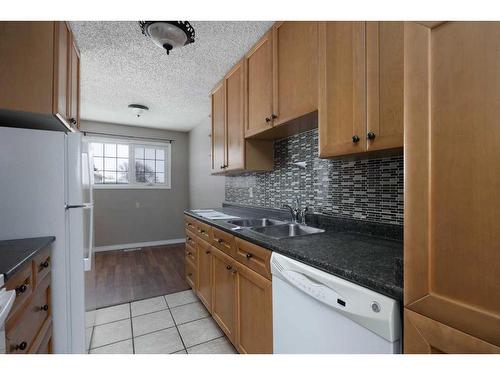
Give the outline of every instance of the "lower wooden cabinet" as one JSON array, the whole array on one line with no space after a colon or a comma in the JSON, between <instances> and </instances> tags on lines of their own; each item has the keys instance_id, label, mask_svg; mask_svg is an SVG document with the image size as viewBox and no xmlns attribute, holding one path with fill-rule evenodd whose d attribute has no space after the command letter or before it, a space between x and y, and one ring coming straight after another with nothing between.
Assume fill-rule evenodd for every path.
<instances>
[{"instance_id":1,"label":"lower wooden cabinet","mask_svg":"<svg viewBox=\"0 0 500 375\"><path fill-rule=\"evenodd\" d=\"M236 345L236 294L236 274L237 270L232 259L228 256L217 249L212 248L213 260L213 266L212 309L212 315L215 321L216 321L232 343Z\"/></svg>"},{"instance_id":2,"label":"lower wooden cabinet","mask_svg":"<svg viewBox=\"0 0 500 375\"><path fill-rule=\"evenodd\" d=\"M273 352L272 341L272 282L244 266L237 265L237 315L236 319L237 325L237 348L240 353L250 353L269 354Z\"/></svg>"},{"instance_id":3,"label":"lower wooden cabinet","mask_svg":"<svg viewBox=\"0 0 500 375\"><path fill-rule=\"evenodd\" d=\"M188 229L195 244L197 255L196 265L186 255L186 279L222 330L240 353L257 354L272 353L273 349L272 324L272 284L269 269L270 251L235 237L228 233L209 226L208 231L214 234L214 241L210 243L204 240L200 233L194 236L192 230ZM204 224L191 217L186 216L186 228L194 228ZM230 249L237 247L238 251L229 251L216 240L224 238L223 243L231 244ZM216 243L220 249L214 246Z\"/></svg>"}]
</instances>

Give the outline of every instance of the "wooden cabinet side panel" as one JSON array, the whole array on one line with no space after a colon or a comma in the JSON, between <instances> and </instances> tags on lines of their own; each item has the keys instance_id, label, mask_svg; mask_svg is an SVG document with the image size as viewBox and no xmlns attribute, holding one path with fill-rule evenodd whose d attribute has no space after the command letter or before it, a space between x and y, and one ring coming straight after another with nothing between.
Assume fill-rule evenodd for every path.
<instances>
[{"instance_id":1,"label":"wooden cabinet side panel","mask_svg":"<svg viewBox=\"0 0 500 375\"><path fill-rule=\"evenodd\" d=\"M318 94L318 22L289 21L275 23L273 41L275 50L274 54L275 58L274 64L275 68L274 81L274 108L273 113L278 116L274 121L273 126L281 124L311 112L317 110Z\"/></svg>"},{"instance_id":2,"label":"wooden cabinet side panel","mask_svg":"<svg viewBox=\"0 0 500 375\"><path fill-rule=\"evenodd\" d=\"M366 130L366 90L365 67L366 60L365 47L365 22L321 22L319 26L319 108L318 112L319 142L319 151L320 157L327 157L364 152L366 148L366 139L364 135ZM353 136L359 136L359 142L353 142Z\"/></svg>"},{"instance_id":3,"label":"wooden cabinet side panel","mask_svg":"<svg viewBox=\"0 0 500 375\"><path fill-rule=\"evenodd\" d=\"M55 37L54 41L55 45L54 52L54 73L53 112L59 115L66 121L68 121L70 116L70 103L71 61L71 34L65 21L55 21Z\"/></svg>"},{"instance_id":4,"label":"wooden cabinet side panel","mask_svg":"<svg viewBox=\"0 0 500 375\"><path fill-rule=\"evenodd\" d=\"M375 133L375 139L367 141L367 150L370 151L403 147L403 132L404 128L403 113L404 87L404 22L368 22L366 28L366 37L367 99L367 132Z\"/></svg>"},{"instance_id":5,"label":"wooden cabinet side panel","mask_svg":"<svg viewBox=\"0 0 500 375\"><path fill-rule=\"evenodd\" d=\"M74 39L73 35L71 35L70 52L70 82L69 111L70 125L75 128L79 130L80 124L80 55Z\"/></svg>"},{"instance_id":6,"label":"wooden cabinet side panel","mask_svg":"<svg viewBox=\"0 0 500 375\"><path fill-rule=\"evenodd\" d=\"M212 147L212 173L218 173L223 172L226 159L225 154L226 147L225 112L225 86L223 82L214 90L211 96L212 102L212 112L211 116L212 124L212 131L211 135Z\"/></svg>"},{"instance_id":7,"label":"wooden cabinet side panel","mask_svg":"<svg viewBox=\"0 0 500 375\"><path fill-rule=\"evenodd\" d=\"M53 97L54 49L54 22L0 22L0 108L41 113L52 113Z\"/></svg>"}]
</instances>

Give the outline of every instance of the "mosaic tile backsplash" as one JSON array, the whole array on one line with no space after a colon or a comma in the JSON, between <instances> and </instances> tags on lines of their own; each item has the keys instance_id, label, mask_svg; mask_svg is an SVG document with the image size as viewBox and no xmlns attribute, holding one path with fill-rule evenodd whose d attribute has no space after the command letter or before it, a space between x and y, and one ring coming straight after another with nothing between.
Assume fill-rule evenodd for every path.
<instances>
[{"instance_id":1,"label":"mosaic tile backsplash","mask_svg":"<svg viewBox=\"0 0 500 375\"><path fill-rule=\"evenodd\" d=\"M318 130L314 129L275 142L275 151L274 170L269 172L247 173L235 176L225 176L225 200L228 202L273 208L279 208L285 203L291 203L295 197L299 196L302 202L306 202L314 212L326 215L384 223L403 225L403 155L372 159L360 160L318 159ZM306 161L306 169L301 169L293 163Z\"/></svg>"}]
</instances>

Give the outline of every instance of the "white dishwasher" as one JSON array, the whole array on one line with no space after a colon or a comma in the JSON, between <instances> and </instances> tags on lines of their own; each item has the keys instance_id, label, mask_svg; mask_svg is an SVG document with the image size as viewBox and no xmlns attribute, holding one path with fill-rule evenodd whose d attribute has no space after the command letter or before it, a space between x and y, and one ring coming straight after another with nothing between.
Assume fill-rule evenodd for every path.
<instances>
[{"instance_id":1,"label":"white dishwasher","mask_svg":"<svg viewBox=\"0 0 500 375\"><path fill-rule=\"evenodd\" d=\"M273 335L274 353L281 354L291 353L302 354L397 353L401 353L401 324L399 303L390 298L276 253L271 257L273 316Z\"/></svg>"}]
</instances>

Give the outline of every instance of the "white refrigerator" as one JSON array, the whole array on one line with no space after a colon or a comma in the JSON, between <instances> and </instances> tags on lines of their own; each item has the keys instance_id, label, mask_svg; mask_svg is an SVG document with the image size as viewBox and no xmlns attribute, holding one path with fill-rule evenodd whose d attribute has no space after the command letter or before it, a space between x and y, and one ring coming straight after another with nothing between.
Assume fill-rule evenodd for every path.
<instances>
[{"instance_id":1,"label":"white refrigerator","mask_svg":"<svg viewBox=\"0 0 500 375\"><path fill-rule=\"evenodd\" d=\"M87 142L83 142L81 133L72 133L0 127L0 240L54 235L56 239L52 246L51 296L53 325L53 347L55 353L85 353L87 348L85 335L86 319L94 315L85 312L95 310L95 299L93 291L95 280L93 252L93 205L92 184L93 178L92 159ZM87 325L93 324L87 321Z\"/></svg>"}]
</instances>

